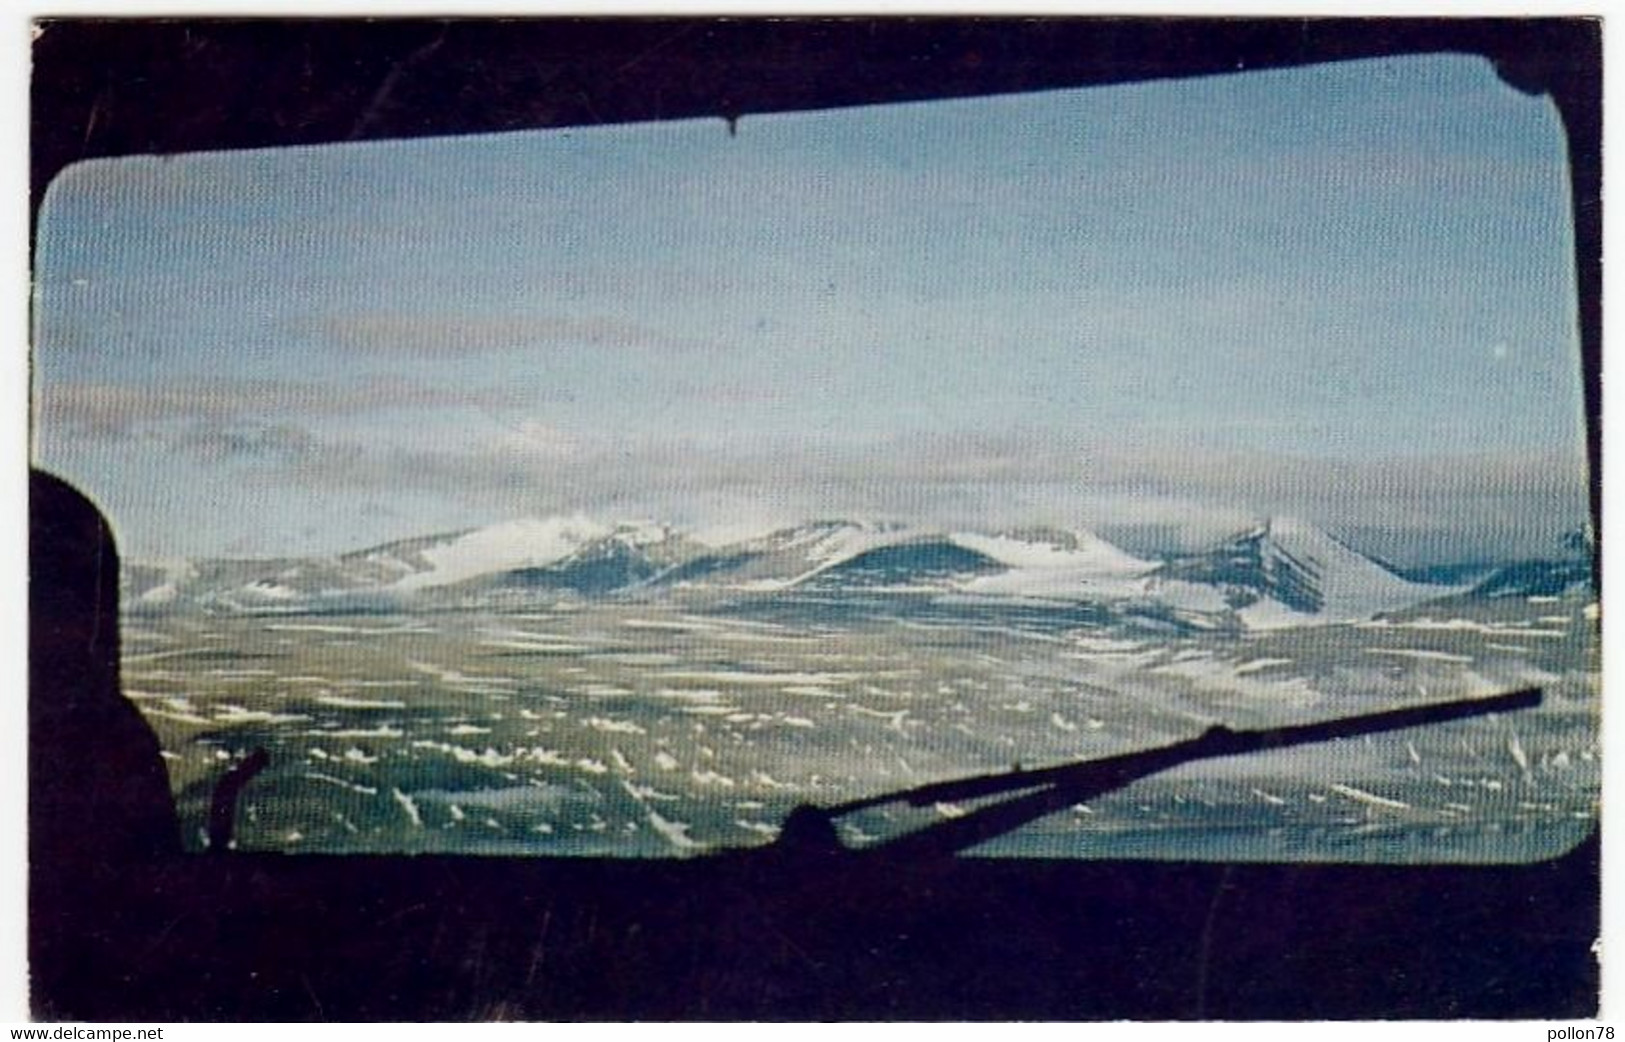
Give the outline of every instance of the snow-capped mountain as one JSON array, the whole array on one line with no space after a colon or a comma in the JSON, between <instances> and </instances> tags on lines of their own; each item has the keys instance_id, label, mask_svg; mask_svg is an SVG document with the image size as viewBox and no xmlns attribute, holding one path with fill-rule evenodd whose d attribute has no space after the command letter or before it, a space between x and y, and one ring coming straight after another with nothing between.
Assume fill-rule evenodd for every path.
<instances>
[{"instance_id":1,"label":"snow-capped mountain","mask_svg":"<svg viewBox=\"0 0 1625 1042\"><path fill-rule=\"evenodd\" d=\"M1407 580L1308 523L1292 518L1274 518L1202 552L1173 557L1158 567L1149 580L1151 592L1167 591L1175 601L1189 587L1204 587L1222 596L1224 603L1250 628L1269 628L1306 623L1356 620L1420 603L1455 590Z\"/></svg>"},{"instance_id":2,"label":"snow-capped mountain","mask_svg":"<svg viewBox=\"0 0 1625 1042\"><path fill-rule=\"evenodd\" d=\"M1457 573L1443 575L1440 580L1461 586L1468 596L1483 599L1498 599L1512 597L1553 597L1594 593L1596 545L1588 527L1570 530L1559 538L1555 554L1512 561L1454 565L1432 569L1436 573ZM1432 578L1413 573L1412 578Z\"/></svg>"},{"instance_id":3,"label":"snow-capped mountain","mask_svg":"<svg viewBox=\"0 0 1625 1042\"><path fill-rule=\"evenodd\" d=\"M829 591L856 590L914 592L955 589L980 576L1004 571L1004 566L994 558L961 544L954 537L933 534L913 536L896 541L880 543L838 560L799 580L798 588Z\"/></svg>"},{"instance_id":4,"label":"snow-capped mountain","mask_svg":"<svg viewBox=\"0 0 1625 1042\"><path fill-rule=\"evenodd\" d=\"M559 575L558 589L606 587L590 578L593 571L612 570L617 557L628 556L656 561L662 556L656 548L672 538L670 530L658 525L633 523L608 525L580 516L510 521L482 528L402 540L342 555L288 559L171 561L154 564L135 563L125 566L125 605L136 610L155 610L182 605L229 612L363 609L402 605L426 598L442 599L509 575L530 576L537 586L546 586L542 573ZM621 566L630 575L645 570L639 563Z\"/></svg>"},{"instance_id":5,"label":"snow-capped mountain","mask_svg":"<svg viewBox=\"0 0 1625 1042\"><path fill-rule=\"evenodd\" d=\"M657 581L664 586L723 588L764 591L789 589L805 583L827 571L868 552L912 539L913 533L899 525L861 521L823 520L776 530L737 542L707 548L660 576Z\"/></svg>"},{"instance_id":6,"label":"snow-capped mountain","mask_svg":"<svg viewBox=\"0 0 1625 1042\"><path fill-rule=\"evenodd\" d=\"M994 574L980 576L965 584L966 593L1071 600L1111 600L1142 597L1146 591L1144 578L1156 568L1156 563L1138 558L1086 530L1024 529L993 536L957 532L953 538L957 544L987 556L1002 567Z\"/></svg>"},{"instance_id":7,"label":"snow-capped mountain","mask_svg":"<svg viewBox=\"0 0 1625 1042\"><path fill-rule=\"evenodd\" d=\"M318 605L327 610L364 609L392 599L380 593L411 569L402 561L348 555L341 557L145 562L126 562L122 573L124 609L138 613L195 610L230 614L304 611Z\"/></svg>"},{"instance_id":8,"label":"snow-capped mountain","mask_svg":"<svg viewBox=\"0 0 1625 1042\"><path fill-rule=\"evenodd\" d=\"M729 543L698 539L670 526L651 522L608 523L574 516L510 521L484 528L401 541L333 557L251 561L171 561L127 566L125 600L128 610L270 613L503 606L560 598L722 596L727 598L864 595L953 596L957 603L1000 602L1096 606L1113 617L1159 618L1227 628L1262 628L1353 620L1465 591L1465 587L1411 582L1305 522L1279 517L1203 551L1151 559L1135 556L1086 530L1022 529L993 534L913 528L891 523L827 520L780 528Z\"/></svg>"},{"instance_id":9,"label":"snow-capped mountain","mask_svg":"<svg viewBox=\"0 0 1625 1042\"><path fill-rule=\"evenodd\" d=\"M780 530L696 556L656 580L663 585L749 591L823 591L856 590L906 592L949 590L981 594L1078 599L1140 593L1139 586L1123 582L1150 571L1155 564L1135 558L1091 533L1033 529L993 535L912 528L890 523L822 521Z\"/></svg>"},{"instance_id":10,"label":"snow-capped mountain","mask_svg":"<svg viewBox=\"0 0 1625 1042\"><path fill-rule=\"evenodd\" d=\"M418 574L397 585L401 588L435 588L446 595L465 596L500 590L558 591L584 595L600 595L638 586L667 571L704 549L668 526L647 522L624 522L608 526L577 517L566 524L549 521L532 524L534 539L521 532L516 540L511 525L499 533L487 528L468 535L454 549L452 566Z\"/></svg>"},{"instance_id":11,"label":"snow-capped mountain","mask_svg":"<svg viewBox=\"0 0 1625 1042\"><path fill-rule=\"evenodd\" d=\"M1592 585L1592 566L1589 560L1575 558L1556 560L1531 560L1518 562L1500 567L1476 584L1472 590L1475 596L1490 598L1529 596L1559 596L1572 592L1589 590Z\"/></svg>"},{"instance_id":12,"label":"snow-capped mountain","mask_svg":"<svg viewBox=\"0 0 1625 1042\"><path fill-rule=\"evenodd\" d=\"M480 576L525 568L544 567L567 557L589 543L609 535L612 529L588 518L576 516L541 519L522 519L458 534L421 549L411 562L413 570L393 584L401 592L451 585Z\"/></svg>"}]
</instances>

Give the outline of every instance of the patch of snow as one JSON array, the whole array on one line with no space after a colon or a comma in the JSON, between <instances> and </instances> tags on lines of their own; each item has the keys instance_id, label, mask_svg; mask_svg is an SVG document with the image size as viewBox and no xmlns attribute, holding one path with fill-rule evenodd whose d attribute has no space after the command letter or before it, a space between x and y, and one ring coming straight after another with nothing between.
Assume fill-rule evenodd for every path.
<instances>
[{"instance_id":1,"label":"patch of snow","mask_svg":"<svg viewBox=\"0 0 1625 1042\"><path fill-rule=\"evenodd\" d=\"M951 542L1005 565L1008 571L975 577L960 587L968 594L1047 599L1116 600L1145 596L1147 589L1145 578L1158 566L1153 562L1140 559L1087 531L1070 532L1072 546L1005 536L988 536L967 532L953 533Z\"/></svg>"},{"instance_id":2,"label":"patch of snow","mask_svg":"<svg viewBox=\"0 0 1625 1042\"><path fill-rule=\"evenodd\" d=\"M137 598L138 602L149 604L159 604L168 603L174 600L178 594L178 590L175 584L169 582L165 582L146 591Z\"/></svg>"},{"instance_id":3,"label":"patch of snow","mask_svg":"<svg viewBox=\"0 0 1625 1042\"><path fill-rule=\"evenodd\" d=\"M1227 612L1230 608L1223 591L1214 586L1175 579L1153 578L1147 584L1147 591L1154 600L1180 611L1213 614ZM1298 624L1290 621L1289 625Z\"/></svg>"},{"instance_id":4,"label":"patch of snow","mask_svg":"<svg viewBox=\"0 0 1625 1042\"><path fill-rule=\"evenodd\" d=\"M557 655L562 656L587 653L593 650L592 646L581 644L545 644L515 641L486 640L479 643L481 647L530 652L540 655Z\"/></svg>"},{"instance_id":5,"label":"patch of snow","mask_svg":"<svg viewBox=\"0 0 1625 1042\"><path fill-rule=\"evenodd\" d=\"M655 811L645 807L647 818L653 830L675 848L684 851L697 849L702 845L687 835L690 824L668 820Z\"/></svg>"},{"instance_id":6,"label":"patch of snow","mask_svg":"<svg viewBox=\"0 0 1625 1042\"><path fill-rule=\"evenodd\" d=\"M214 722L232 724L255 723L284 723L304 721L310 719L306 714L283 714L262 710L252 710L233 704L220 706L214 713Z\"/></svg>"},{"instance_id":7,"label":"patch of snow","mask_svg":"<svg viewBox=\"0 0 1625 1042\"><path fill-rule=\"evenodd\" d=\"M1530 763L1526 752L1522 745L1516 732L1512 731L1508 740L1508 751L1521 770L1527 775L1530 770Z\"/></svg>"},{"instance_id":8,"label":"patch of snow","mask_svg":"<svg viewBox=\"0 0 1625 1042\"><path fill-rule=\"evenodd\" d=\"M1070 534L1078 546L1074 549L1046 542L1026 540L1009 536L992 536L963 532L950 534L950 541L964 548L984 555L1012 569L1071 572L1097 575L1140 576L1154 569L1157 564L1134 556L1090 532L1080 530Z\"/></svg>"},{"instance_id":9,"label":"patch of snow","mask_svg":"<svg viewBox=\"0 0 1625 1042\"><path fill-rule=\"evenodd\" d=\"M1328 787L1333 791L1351 799L1373 806L1385 809L1392 809L1405 810L1410 809L1410 804L1378 795L1345 784L1333 784Z\"/></svg>"},{"instance_id":10,"label":"patch of snow","mask_svg":"<svg viewBox=\"0 0 1625 1042\"><path fill-rule=\"evenodd\" d=\"M261 580L244 585L236 592L246 595L252 600L257 599L278 602L287 602L300 597L298 591L284 585L265 580Z\"/></svg>"},{"instance_id":11,"label":"patch of snow","mask_svg":"<svg viewBox=\"0 0 1625 1042\"><path fill-rule=\"evenodd\" d=\"M1297 627L1322 622L1332 622L1337 620L1295 610L1272 599L1264 598L1238 611L1237 615L1250 630L1273 630Z\"/></svg>"},{"instance_id":12,"label":"patch of snow","mask_svg":"<svg viewBox=\"0 0 1625 1042\"><path fill-rule=\"evenodd\" d=\"M458 686L473 693L491 693L480 689L484 687L509 688L517 683L513 678L491 675L468 675L452 669L409 659L406 664L410 669L433 677L447 685Z\"/></svg>"},{"instance_id":13,"label":"patch of snow","mask_svg":"<svg viewBox=\"0 0 1625 1042\"><path fill-rule=\"evenodd\" d=\"M551 564L565 558L585 544L612 534L611 528L583 516L515 520L472 531L444 544L424 549L420 554L430 566L428 570L406 576L393 584L396 590L412 591L455 583L486 574Z\"/></svg>"},{"instance_id":14,"label":"patch of snow","mask_svg":"<svg viewBox=\"0 0 1625 1042\"><path fill-rule=\"evenodd\" d=\"M372 738L398 738L404 736L404 731L393 725L386 724L373 728L353 728L329 730L316 729L306 731L304 734L321 737Z\"/></svg>"},{"instance_id":15,"label":"patch of snow","mask_svg":"<svg viewBox=\"0 0 1625 1042\"><path fill-rule=\"evenodd\" d=\"M144 706L140 709L145 714L162 718L195 725L209 725L215 722L191 712L160 709L149 706Z\"/></svg>"},{"instance_id":16,"label":"patch of snow","mask_svg":"<svg viewBox=\"0 0 1625 1042\"><path fill-rule=\"evenodd\" d=\"M411 797L398 788L392 788L392 795L395 800L402 808L413 826L420 828L424 825L418 806Z\"/></svg>"},{"instance_id":17,"label":"patch of snow","mask_svg":"<svg viewBox=\"0 0 1625 1042\"><path fill-rule=\"evenodd\" d=\"M313 699L316 703L337 708L368 709L405 709L405 702L398 700L377 700L351 697L332 694L318 694Z\"/></svg>"},{"instance_id":18,"label":"patch of snow","mask_svg":"<svg viewBox=\"0 0 1625 1042\"><path fill-rule=\"evenodd\" d=\"M662 679L675 680L689 680L740 685L786 685L815 686L848 682L859 677L857 673L824 673L717 670L713 671L671 671L661 674Z\"/></svg>"},{"instance_id":19,"label":"patch of snow","mask_svg":"<svg viewBox=\"0 0 1625 1042\"><path fill-rule=\"evenodd\" d=\"M311 632L333 634L354 634L368 631L357 627L344 625L305 623L284 623L280 624L268 624L264 628L271 631L294 632Z\"/></svg>"},{"instance_id":20,"label":"patch of snow","mask_svg":"<svg viewBox=\"0 0 1625 1042\"><path fill-rule=\"evenodd\" d=\"M377 795L379 790L375 787L354 783L338 777L320 772L308 771L304 776L310 779L326 782L364 795Z\"/></svg>"},{"instance_id":21,"label":"patch of snow","mask_svg":"<svg viewBox=\"0 0 1625 1042\"><path fill-rule=\"evenodd\" d=\"M908 540L912 533L898 527L857 523L844 523L831 527L814 526L803 532L798 532L777 549L796 549L813 567L788 579L768 580L776 588L794 587L867 552Z\"/></svg>"},{"instance_id":22,"label":"patch of snow","mask_svg":"<svg viewBox=\"0 0 1625 1042\"><path fill-rule=\"evenodd\" d=\"M621 785L628 794L640 802L650 799L671 802L680 802L685 798L680 795L661 791L651 786L638 785L622 779Z\"/></svg>"},{"instance_id":23,"label":"patch of snow","mask_svg":"<svg viewBox=\"0 0 1625 1042\"><path fill-rule=\"evenodd\" d=\"M1474 661L1473 656L1466 656L1428 649L1394 648L1367 648L1365 653L1372 654L1467 664Z\"/></svg>"},{"instance_id":24,"label":"patch of snow","mask_svg":"<svg viewBox=\"0 0 1625 1042\"><path fill-rule=\"evenodd\" d=\"M1265 657L1248 661L1237 665L1234 669L1235 675L1244 675L1272 667L1292 664L1294 660L1285 658L1273 658Z\"/></svg>"}]
</instances>

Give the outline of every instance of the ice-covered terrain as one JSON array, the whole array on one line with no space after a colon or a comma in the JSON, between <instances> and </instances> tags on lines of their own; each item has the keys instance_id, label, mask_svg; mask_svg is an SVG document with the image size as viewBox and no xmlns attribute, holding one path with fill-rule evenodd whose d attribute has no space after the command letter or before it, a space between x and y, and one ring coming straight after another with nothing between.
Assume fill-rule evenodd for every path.
<instances>
[{"instance_id":1,"label":"ice-covered terrain","mask_svg":"<svg viewBox=\"0 0 1625 1042\"><path fill-rule=\"evenodd\" d=\"M1371 617L1381 612L1400 609L1456 591L1409 581L1306 522L1291 518L1275 518L1199 554L1177 556L1160 566L1154 585L1169 584L1169 596L1177 601L1182 595L1173 588L1194 586L1221 593L1226 603L1250 629L1272 628L1318 622L1345 622Z\"/></svg>"},{"instance_id":2,"label":"ice-covered terrain","mask_svg":"<svg viewBox=\"0 0 1625 1042\"><path fill-rule=\"evenodd\" d=\"M1555 855L1593 828L1599 794L1597 605L1583 582L1536 594L1413 583L1303 524L1276 521L1199 553L1140 559L1086 532L945 533L838 521L796 526L717 545L658 525L604 525L578 520L422 539L339 558L273 562L185 562L132 571L126 588L125 686L159 733L194 843L215 782L234 759L264 745L273 765L244 791L239 842L254 849L672 856L769 842L794 805L835 803L967 774L1069 762L1187 739L1212 724L1290 724L1538 685L1548 693L1541 709L1311 748L1193 765L1037 823L981 851L1030 856L1499 861ZM843 838L854 846L967 809L946 805L918 810L879 808L842 820Z\"/></svg>"},{"instance_id":3,"label":"ice-covered terrain","mask_svg":"<svg viewBox=\"0 0 1625 1042\"><path fill-rule=\"evenodd\" d=\"M486 574L551 565L577 551L586 544L610 536L610 529L587 518L525 519L480 529L421 549L418 555L423 567L408 573L392 585L393 589L405 591L448 585Z\"/></svg>"},{"instance_id":4,"label":"ice-covered terrain","mask_svg":"<svg viewBox=\"0 0 1625 1042\"><path fill-rule=\"evenodd\" d=\"M722 541L710 532L695 535L655 522L607 523L578 516L511 521L483 529L412 539L334 557L255 561L217 560L138 563L127 569L126 608L137 613L286 614L357 611L516 610L605 598L650 602L710 597L871 595L926 596L943 605L977 602L1060 606L1182 629L1265 629L1355 621L1471 590L1470 584L1438 584L1409 580L1305 522L1278 517L1199 552L1138 557L1085 530L1027 529L988 534L840 520L809 522ZM1521 562L1479 579L1485 595L1555 592L1586 584L1586 566L1572 562Z\"/></svg>"}]
</instances>

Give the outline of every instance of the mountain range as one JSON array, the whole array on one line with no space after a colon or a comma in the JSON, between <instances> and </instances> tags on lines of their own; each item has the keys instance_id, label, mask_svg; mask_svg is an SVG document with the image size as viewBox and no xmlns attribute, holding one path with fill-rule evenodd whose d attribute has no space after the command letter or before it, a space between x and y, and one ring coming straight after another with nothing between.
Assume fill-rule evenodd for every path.
<instances>
[{"instance_id":1,"label":"mountain range","mask_svg":"<svg viewBox=\"0 0 1625 1042\"><path fill-rule=\"evenodd\" d=\"M1091 604L1255 629L1357 620L1450 596L1548 595L1590 585L1589 560L1514 561L1436 583L1405 576L1304 521L1278 517L1198 551L1139 557L1088 531L1030 527L995 533L951 532L864 521L824 520L723 539L654 522L606 524L580 515L506 522L489 527L410 539L336 556L261 560L190 560L127 564L124 603L133 612L289 613L499 607L584 598L715 597L925 597L965 604Z\"/></svg>"}]
</instances>

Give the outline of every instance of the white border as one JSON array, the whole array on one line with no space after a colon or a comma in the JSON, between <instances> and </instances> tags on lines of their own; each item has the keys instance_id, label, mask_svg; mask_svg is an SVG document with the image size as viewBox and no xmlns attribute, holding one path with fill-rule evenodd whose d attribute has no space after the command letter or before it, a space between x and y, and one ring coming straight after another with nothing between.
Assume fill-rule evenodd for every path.
<instances>
[{"instance_id":1,"label":"white border","mask_svg":"<svg viewBox=\"0 0 1625 1042\"><path fill-rule=\"evenodd\" d=\"M1603 3L1545 3L1534 0L1480 0L1469 7L1417 2L1253 2L1224 7L1187 0L1125 0L1116 4L1031 0L993 11L983 4L914 0L862 3L808 0L792 5L754 0L668 0L658 3L458 3L453 0L399 0L384 4L362 0L291 0L273 5L213 0L23 0L0 19L0 120L10 161L0 162L0 217L5 235L0 322L11 348L0 352L0 455L14 464L0 472L0 534L10 552L0 551L0 828L7 832L0 846L0 1022L25 1023L28 1015L24 942L26 868L24 855L26 678L25 597L28 293L28 77L32 19L53 16L384 16L765 14L836 15L896 14L1438 16L1604 16ZM1180 1025L1178 1031L1249 1042L1367 1039L1375 1024L1268 1025ZM1604 711L1605 865L1619 865L1625 854L1619 808L1621 772L1610 753L1624 748L1625 709ZM1619 887L1605 885L1604 932L1620 949L1603 963L1604 1020L1625 1011L1625 947ZM1403 1025L1420 1036L1545 1042L1547 1029L1563 1023L1461 1023ZM1165 1029L1156 1025L1107 1024L1099 1025L1021 1025L1024 1036L1057 1039L1142 1037ZM1625 503L1605 486L1604 539L1610 575L1625 567ZM855 1031L866 1037L924 1031L895 1025L777 1026L769 1030L799 1039ZM625 1025L508 1025L457 1029L487 1035L493 1031L560 1032L575 1037L619 1036ZM1604 612L1605 707L1620 693L1611 668L1625 638L1625 620ZM1618 27L1605 22L1605 98L1620 98ZM676 1030L685 1037L757 1039L764 1028L752 1025L688 1025ZM446 1028L430 1024L364 1028L373 1039L444 1039ZM1011 1030L978 1025L934 1025L925 1030L946 1042ZM1614 264L1605 264L1605 344L1612 342L1617 322ZM185 1042L223 1037L220 1027L169 1027L164 1038ZM1625 376L1605 383L1604 416L1615 417L1625 402ZM1620 257L1607 247L1619 242L1620 205L1605 206L1605 258ZM1625 440L1617 424L1605 430L1605 461L1625 460ZM287 1028L233 1027L230 1036L285 1041ZM299 1028L314 1039L349 1037L356 1029L316 1026ZM1604 155L1623 157L1618 134L1604 132Z\"/></svg>"}]
</instances>

